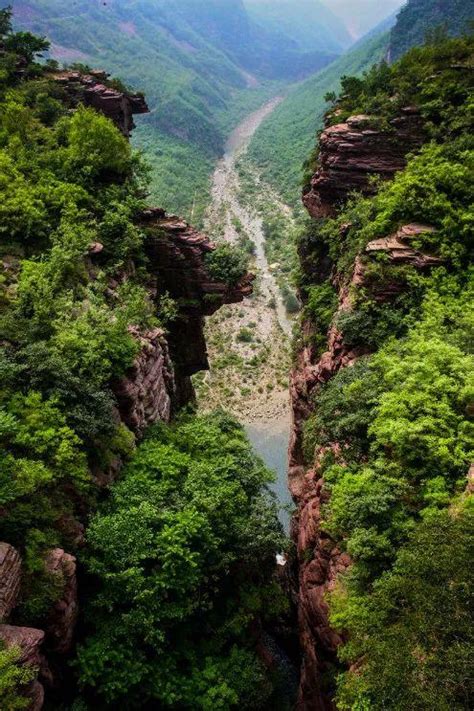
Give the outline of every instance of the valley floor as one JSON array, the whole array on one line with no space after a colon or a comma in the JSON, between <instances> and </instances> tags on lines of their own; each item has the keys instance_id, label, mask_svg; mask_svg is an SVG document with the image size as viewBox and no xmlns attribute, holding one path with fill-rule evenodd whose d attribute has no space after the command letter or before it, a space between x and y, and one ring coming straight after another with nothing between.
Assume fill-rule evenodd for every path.
<instances>
[{"instance_id":1,"label":"valley floor","mask_svg":"<svg viewBox=\"0 0 474 711\"><path fill-rule=\"evenodd\" d=\"M243 240L254 244L253 268L256 273L254 296L243 303L226 307L208 320L207 333L211 371L195 378L200 408L206 411L222 405L245 423L277 421L288 418L289 407L288 400L289 343L292 329L275 276L265 254L265 238L261 218L255 206L242 201L237 163L246 152L251 137L265 117L280 103L282 97L276 97L248 117L234 130L227 143L225 155L216 168L213 179L212 202L206 221L206 232L215 239L237 243ZM284 206L277 205L275 209L284 210Z\"/></svg>"},{"instance_id":2,"label":"valley floor","mask_svg":"<svg viewBox=\"0 0 474 711\"><path fill-rule=\"evenodd\" d=\"M273 265L269 265L265 248L265 236L261 211L261 193L271 194L271 207L288 220L292 219L289 210L264 186L259 184L259 175L253 175L255 197L250 196L242 190L238 164L244 158L251 138L261 123L281 101L282 97L276 97L249 116L233 131L227 143L225 156L219 163L213 176L212 203L206 219L206 232L216 240L250 245L253 252L252 267L256 274L253 296L242 303L225 307L208 320L206 330L210 364L209 372L197 376L195 382L199 406L202 411L209 411L221 406L235 415L244 425L255 450L277 475L273 488L280 505L280 520L288 531L292 503L287 484L287 451L290 428L290 414L288 380L292 323L287 314Z\"/></svg>"}]
</instances>

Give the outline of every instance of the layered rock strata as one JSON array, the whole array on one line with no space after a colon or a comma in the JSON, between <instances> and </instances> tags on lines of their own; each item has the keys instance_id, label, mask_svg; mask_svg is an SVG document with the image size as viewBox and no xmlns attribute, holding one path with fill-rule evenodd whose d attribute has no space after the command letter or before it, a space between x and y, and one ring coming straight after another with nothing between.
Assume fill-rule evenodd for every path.
<instances>
[{"instance_id":1,"label":"layered rock strata","mask_svg":"<svg viewBox=\"0 0 474 711\"><path fill-rule=\"evenodd\" d=\"M75 106L82 104L92 107L112 120L118 127L125 137L129 137L135 125L133 119L134 115L148 113L149 109L143 96L139 94L133 94L117 89L109 83L109 75L104 71L94 70L87 74L77 71L68 71L53 73L52 78L64 88L70 102Z\"/></svg>"},{"instance_id":2,"label":"layered rock strata","mask_svg":"<svg viewBox=\"0 0 474 711\"><path fill-rule=\"evenodd\" d=\"M141 334L138 328L133 327L129 330L142 347L132 367L123 378L114 385L114 393L116 397L121 420L134 432L141 436L148 425L158 421L170 422L176 395L176 383L174 375L174 367L170 357L168 345L164 331L158 328Z\"/></svg>"},{"instance_id":3,"label":"layered rock strata","mask_svg":"<svg viewBox=\"0 0 474 711\"><path fill-rule=\"evenodd\" d=\"M215 250L215 244L180 218L166 213L158 208L150 208L141 216L141 224L146 234L145 245L151 271L155 279L154 289L158 299L165 294L169 294L178 306L178 317L169 324L167 337L175 375L175 399L178 406L183 404L192 397L190 377L199 371L208 369L209 365L204 333L204 318L213 314L225 304L237 303L251 295L254 276L247 274L234 286L212 279L206 264L206 255Z\"/></svg>"},{"instance_id":4,"label":"layered rock strata","mask_svg":"<svg viewBox=\"0 0 474 711\"><path fill-rule=\"evenodd\" d=\"M373 121L366 115L352 116L343 123L329 126L322 132L320 139L319 166L303 196L303 201L310 214L316 218L333 215L338 206L354 191L372 195L377 188L372 178L390 179L397 172L405 167L407 154L419 148L423 142L423 127L422 120L415 107L407 107L402 110L402 115L391 121L389 130L373 128Z\"/></svg>"},{"instance_id":5,"label":"layered rock strata","mask_svg":"<svg viewBox=\"0 0 474 711\"><path fill-rule=\"evenodd\" d=\"M37 672L45 663L44 658L41 652L41 648L45 635L43 631L38 629L2 624L0 627L0 638L7 649L14 648L19 652L18 661L18 665L30 667ZM44 686L35 678L22 692L25 697L28 701L28 711L38 711L43 707L44 697Z\"/></svg>"},{"instance_id":6,"label":"layered rock strata","mask_svg":"<svg viewBox=\"0 0 474 711\"><path fill-rule=\"evenodd\" d=\"M321 527L321 508L327 499L319 464L325 451L316 451L313 465L309 469L303 453L303 431L305 422L313 412L312 395L342 368L349 367L371 350L365 347L352 347L345 343L343 334L337 327L337 315L351 310L354 295L359 289L370 288L366 275L366 265L374 255L385 253L385 263L396 265L408 265L422 271L443 263L439 257L421 252L416 245L417 238L434 230L430 225L409 224L389 235L384 235L368 244L364 252L355 261L351 279L345 280L333 270L324 257L312 255L310 246L301 256L302 267L310 280L331 278L339 293L338 310L327 335L327 349L321 356L311 344L312 326L310 322L303 323L303 342L307 344L298 351L291 379L291 393L293 424L289 450L289 485L298 508L292 523L292 535L297 548L299 630L302 659L301 679L297 708L301 711L325 711L333 708L332 694L325 684L337 660L337 649L342 640L329 623L326 593L333 588L338 577L351 563L347 556ZM377 190L371 176L388 179L405 167L408 153L418 149L423 141L423 128L417 110L413 107L407 107L400 118L393 120L390 131L374 129L369 116L355 116L340 124L328 127L321 133L319 166L302 200L311 215L316 218L333 216L354 190L368 196ZM381 284L373 295L377 302L387 302L403 289L403 283ZM342 460L342 452L338 442L331 447L336 459ZM346 232L352 225L345 225L341 229Z\"/></svg>"},{"instance_id":7,"label":"layered rock strata","mask_svg":"<svg viewBox=\"0 0 474 711\"><path fill-rule=\"evenodd\" d=\"M78 613L78 590L76 568L76 558L60 548L56 548L48 552L45 562L45 568L47 573L59 582L62 592L50 611L45 629L48 650L60 654L64 654L70 651L73 642Z\"/></svg>"},{"instance_id":8,"label":"layered rock strata","mask_svg":"<svg viewBox=\"0 0 474 711\"><path fill-rule=\"evenodd\" d=\"M73 643L78 611L78 593L75 557L58 548L50 550L45 557L45 570L58 585L61 591L59 597L52 606L46 618L44 630L11 624L15 617L15 608L18 602L21 590L22 574L22 563L20 553L8 543L0 542L0 603L1 609L0 640L6 648L14 647L19 653L17 664L32 668L35 672L35 678L22 692L29 702L28 711L36 711L42 707L44 696L44 686L37 678L51 684L54 680L44 654L64 655L69 652Z\"/></svg>"},{"instance_id":9,"label":"layered rock strata","mask_svg":"<svg viewBox=\"0 0 474 711\"><path fill-rule=\"evenodd\" d=\"M7 543L1 541L0 546L0 621L7 620L17 603L21 584L21 559L19 553L14 547Z\"/></svg>"}]
</instances>

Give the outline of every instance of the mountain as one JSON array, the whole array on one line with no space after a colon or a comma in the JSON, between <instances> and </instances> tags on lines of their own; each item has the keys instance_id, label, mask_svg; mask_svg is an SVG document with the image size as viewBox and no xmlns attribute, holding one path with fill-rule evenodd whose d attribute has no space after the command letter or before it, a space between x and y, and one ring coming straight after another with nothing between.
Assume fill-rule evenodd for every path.
<instances>
[{"instance_id":1,"label":"mountain","mask_svg":"<svg viewBox=\"0 0 474 711\"><path fill-rule=\"evenodd\" d=\"M396 60L412 47L423 43L428 32L442 27L452 36L459 36L467 31L470 22L474 22L474 0L410 0L406 6L402 8L398 16L397 22L391 33L390 46L390 57L392 61Z\"/></svg>"},{"instance_id":2,"label":"mountain","mask_svg":"<svg viewBox=\"0 0 474 711\"><path fill-rule=\"evenodd\" d=\"M354 39L360 38L368 32L392 13L400 8L403 4L405 0L385 0L381 2L378 0L321 0L321 2L335 14L342 19Z\"/></svg>"},{"instance_id":3,"label":"mountain","mask_svg":"<svg viewBox=\"0 0 474 711\"><path fill-rule=\"evenodd\" d=\"M474 640L469 592L473 587L474 494L473 438L472 395L467 395L473 371L474 278L471 219L474 194L474 146L472 124L474 37L448 38L437 33L428 44L413 48L394 64L380 63L362 78L344 77L339 98L332 97L324 128L310 159L303 201L310 215L296 240L300 262L297 278L302 309L296 335L290 388L294 418L289 451L289 481L297 509L293 520L302 665L298 709L443 710L472 708L473 684L467 674Z\"/></svg>"},{"instance_id":4,"label":"mountain","mask_svg":"<svg viewBox=\"0 0 474 711\"><path fill-rule=\"evenodd\" d=\"M275 92L268 84L268 80L291 81L316 71L334 58L334 50L319 50L317 43L300 47L293 37L255 23L241 0L54 0L13 0L14 19L17 27L48 37L52 42L51 55L62 62L80 62L106 69L145 94L152 112L141 120L134 139L136 145L144 150L153 168L153 194L169 209L187 214L194 204L194 218L198 219L206 201L209 188L209 176L217 156L221 153L228 127ZM335 31L342 31L336 22Z\"/></svg>"},{"instance_id":5,"label":"mountain","mask_svg":"<svg viewBox=\"0 0 474 711\"><path fill-rule=\"evenodd\" d=\"M299 195L304 163L313 145L316 132L321 128L327 105L324 97L329 92L338 91L341 76L361 74L386 55L390 35L386 31L363 41L322 71L294 88L276 110L269 116L256 133L250 145L249 156L260 168L264 179L273 185L290 205L299 204Z\"/></svg>"},{"instance_id":6,"label":"mountain","mask_svg":"<svg viewBox=\"0 0 474 711\"><path fill-rule=\"evenodd\" d=\"M282 610L283 593L275 583L275 555L285 547L275 504L266 487L274 477L252 450L242 427L224 412L196 416L191 376L209 366L203 321L225 304L239 303L253 291L243 255L228 245L217 246L182 220L143 203L143 176L127 141L131 115L146 108L143 98L132 95L100 74L59 71L34 59L48 47L42 38L12 31L9 12L0 12L0 373L0 707L2 711L56 709L189 709L272 708L277 685L260 658L271 610ZM189 414L179 411L189 403Z\"/></svg>"},{"instance_id":7,"label":"mountain","mask_svg":"<svg viewBox=\"0 0 474 711\"><path fill-rule=\"evenodd\" d=\"M339 53L351 44L352 39L342 20L337 16L319 0L243 0L249 14L257 23L293 40L301 50L312 51L317 47L321 51L334 52Z\"/></svg>"}]
</instances>

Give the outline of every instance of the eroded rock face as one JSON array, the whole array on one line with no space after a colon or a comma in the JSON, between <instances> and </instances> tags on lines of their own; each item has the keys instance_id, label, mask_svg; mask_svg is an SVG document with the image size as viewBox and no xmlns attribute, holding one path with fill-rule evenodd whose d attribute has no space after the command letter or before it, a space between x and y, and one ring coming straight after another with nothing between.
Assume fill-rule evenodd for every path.
<instances>
[{"instance_id":1,"label":"eroded rock face","mask_svg":"<svg viewBox=\"0 0 474 711\"><path fill-rule=\"evenodd\" d=\"M174 367L176 388L176 401L179 406L192 398L192 389L189 378L194 374L209 367L204 331L204 317L211 315L225 304L238 303L252 294L253 275L246 275L237 285L231 286L212 279L207 269L205 256L215 249L215 245L205 236L176 216L169 216L163 210L156 208L143 212L141 223L146 232L146 250L152 272L156 279L157 299L166 292L178 303L179 317L169 324L167 338Z\"/></svg>"},{"instance_id":2,"label":"eroded rock face","mask_svg":"<svg viewBox=\"0 0 474 711\"><path fill-rule=\"evenodd\" d=\"M330 626L326 594L334 588L338 577L350 564L349 556L339 550L335 542L321 527L321 508L328 499L320 471L320 463L327 450L316 451L312 468L308 471L303 452L303 434L304 424L313 411L312 396L317 389L337 374L341 368L350 367L361 357L369 353L371 349L362 347L354 348L345 344L343 333L336 327L337 315L352 310L354 294L357 290L370 288L366 275L366 262L376 253L386 253L389 263L410 265L422 271L443 263L441 258L421 252L413 243L416 238L434 232L430 225L410 224L402 227L394 234L375 240L367 245L365 253L356 258L351 279L339 285L339 301L338 312L328 333L326 352L319 356L310 344L299 351L291 377L291 397L293 416L293 424L289 450L289 477L290 489L298 507L297 513L292 523L292 537L296 544L298 565L298 616L302 663L300 688L297 708L303 711L324 711L334 708L324 680L337 660L337 649L343 640ZM388 301L404 287L400 283L390 283L377 290L376 299L383 302ZM337 461L343 462L343 443L335 442L330 448ZM311 324L303 324L306 342L310 341Z\"/></svg>"},{"instance_id":3,"label":"eroded rock face","mask_svg":"<svg viewBox=\"0 0 474 711\"><path fill-rule=\"evenodd\" d=\"M169 423L172 414L176 395L176 385L174 375L174 369L164 331L158 328L141 334L137 328L131 328L132 335L141 343L141 349L133 365L124 378L114 385L114 392L116 396L121 419L132 431L139 435L143 434L146 427L158 421Z\"/></svg>"},{"instance_id":4,"label":"eroded rock face","mask_svg":"<svg viewBox=\"0 0 474 711\"><path fill-rule=\"evenodd\" d=\"M370 180L372 175L385 179L392 178L395 173L405 168L407 154L420 148L423 142L423 131L421 118L414 107L406 107L400 117L391 121L391 131L372 129L370 116L361 115L348 118L346 122L327 127L320 136L320 145L319 168L313 176L309 189L303 194L303 201L310 214L316 218L334 215L336 207L345 201L352 191L358 191L365 195L374 193L375 189Z\"/></svg>"},{"instance_id":5,"label":"eroded rock face","mask_svg":"<svg viewBox=\"0 0 474 711\"><path fill-rule=\"evenodd\" d=\"M388 237L386 237L372 241L367 245L365 250L367 254L382 252L386 254L390 263L410 265L421 271L430 268L441 265L444 260L438 256L426 254L415 248L411 245L411 241L423 235L435 232L435 228L429 225L425 225L416 223L412 223L402 227L396 232Z\"/></svg>"},{"instance_id":6,"label":"eroded rock face","mask_svg":"<svg viewBox=\"0 0 474 711\"><path fill-rule=\"evenodd\" d=\"M1 541L0 546L0 621L5 621L10 615L17 603L21 584L21 559L19 553L14 547L7 543Z\"/></svg>"},{"instance_id":7,"label":"eroded rock face","mask_svg":"<svg viewBox=\"0 0 474 711\"><path fill-rule=\"evenodd\" d=\"M45 633L41 630L31 628L7 625L0 625L0 638L7 648L16 647L19 651L19 664L39 670L44 664L44 659L41 653L41 646L45 637ZM44 689L41 683L35 679L23 690L23 694L29 701L28 711L40 711L43 705L44 697Z\"/></svg>"},{"instance_id":8,"label":"eroded rock face","mask_svg":"<svg viewBox=\"0 0 474 711\"><path fill-rule=\"evenodd\" d=\"M108 73L101 71L92 71L89 75L76 71L64 71L52 75L53 79L64 87L73 105L81 103L91 107L102 113L113 121L118 127L124 136L129 137L134 127L133 115L148 113L149 109L144 98L140 95L126 93L107 85Z\"/></svg>"},{"instance_id":9,"label":"eroded rock face","mask_svg":"<svg viewBox=\"0 0 474 711\"><path fill-rule=\"evenodd\" d=\"M45 629L48 649L61 654L67 653L71 649L73 641L78 612L78 592L76 570L76 558L60 548L50 550L46 558L45 565L47 572L59 579L62 586L62 591L60 597L55 603L48 616L48 621Z\"/></svg>"}]
</instances>

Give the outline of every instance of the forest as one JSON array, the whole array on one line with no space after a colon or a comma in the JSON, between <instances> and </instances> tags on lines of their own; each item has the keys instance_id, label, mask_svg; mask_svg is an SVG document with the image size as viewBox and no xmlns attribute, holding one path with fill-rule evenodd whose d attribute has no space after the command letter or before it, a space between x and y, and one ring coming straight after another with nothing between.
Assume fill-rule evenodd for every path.
<instances>
[{"instance_id":1,"label":"forest","mask_svg":"<svg viewBox=\"0 0 474 711\"><path fill-rule=\"evenodd\" d=\"M109 2L20 0L0 10L0 667L0 711L168 710L173 711L467 711L473 707L474 373L474 181L472 5L454 0L410 0L396 15L381 12L371 24L361 2L357 26L346 21L348 3L297 1L244 0L146 0Z\"/></svg>"},{"instance_id":2,"label":"forest","mask_svg":"<svg viewBox=\"0 0 474 711\"><path fill-rule=\"evenodd\" d=\"M330 595L330 620L349 637L338 653L343 666L336 675L338 709L467 709L473 693L468 663L473 643L471 616L473 519L471 485L467 480L473 456L473 303L472 252L474 183L470 104L472 93L471 65L474 46L472 38L450 39L442 33L424 47L412 49L396 64L375 66L361 78L343 77L341 98L337 98L325 121L330 125L353 115L366 115L369 126L386 128L389 141L391 121L404 106L417 106L424 121L424 146L390 182L373 186L374 196L353 195L331 218L310 222L300 245L320 273L322 260L330 259L332 277L315 282L307 271L299 284L306 302L304 318L314 325L310 336L316 355L326 349L326 333L331 324L340 332L345 347L361 354L354 365L341 370L313 392L313 414L305 423L304 444L308 465L317 455L327 497L322 512L322 529L349 554L352 564ZM387 252L366 252L375 239L395 233L400 225L421 225L411 247L432 260L428 269L415 262L395 262ZM357 258L364 277L350 286L350 307L338 305L337 285L351 280Z\"/></svg>"}]
</instances>

